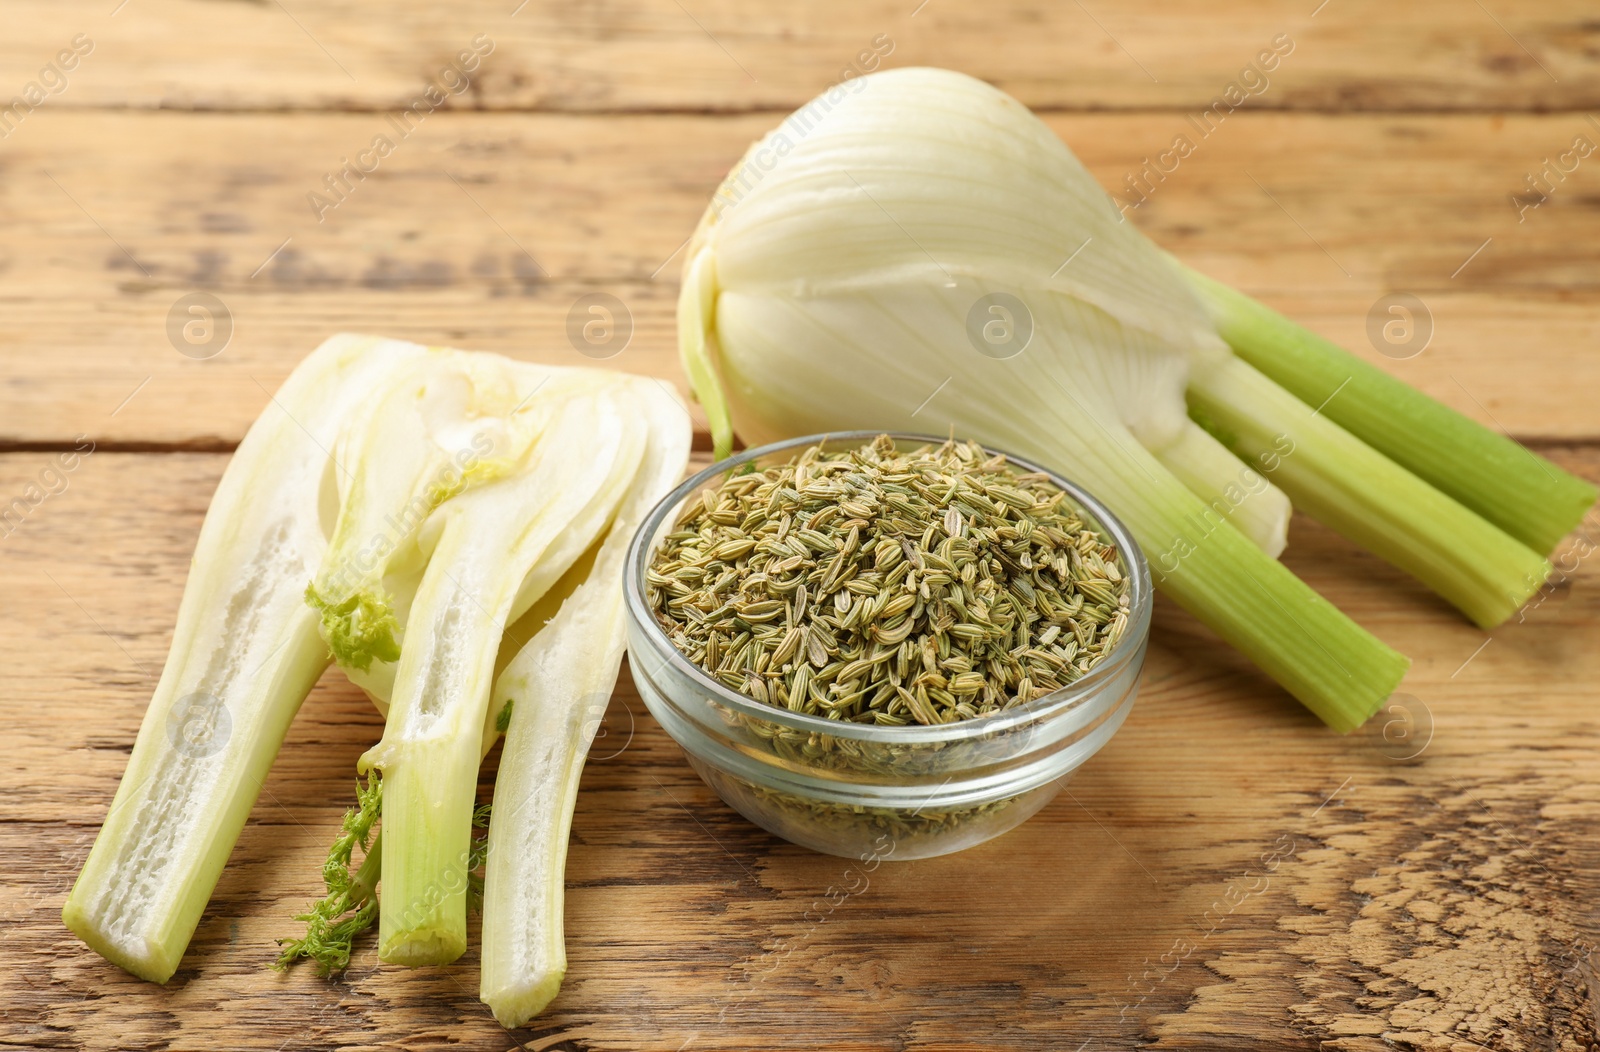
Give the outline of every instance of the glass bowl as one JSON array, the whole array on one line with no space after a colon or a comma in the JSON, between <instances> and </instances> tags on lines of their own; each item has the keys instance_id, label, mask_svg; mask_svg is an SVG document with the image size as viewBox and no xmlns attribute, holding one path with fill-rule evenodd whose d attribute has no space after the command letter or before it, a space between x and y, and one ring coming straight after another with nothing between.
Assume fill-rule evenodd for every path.
<instances>
[{"instance_id":1,"label":"glass bowl","mask_svg":"<svg viewBox=\"0 0 1600 1052\"><path fill-rule=\"evenodd\" d=\"M637 532L628 555L625 580L630 669L649 712L684 750L692 767L724 801L754 823L787 840L822 852L865 860L914 859L946 854L979 844L1014 828L1052 800L1075 770L1105 745L1132 707L1147 647L1153 592L1147 564L1131 534L1096 498L1054 473L1005 453L1008 462L1025 472L1042 472L1067 493L1106 540L1116 546L1130 583L1128 628L1108 655L1079 680L1053 693L987 716L941 725L886 726L833 720L773 707L723 686L680 653L657 623L645 597L646 571L662 538L674 526L683 507L731 473L785 463L813 444L830 451L861 447L881 432L861 431L809 436L747 450L697 474L661 500ZM892 434L901 447L945 442L934 436Z\"/></svg>"}]
</instances>

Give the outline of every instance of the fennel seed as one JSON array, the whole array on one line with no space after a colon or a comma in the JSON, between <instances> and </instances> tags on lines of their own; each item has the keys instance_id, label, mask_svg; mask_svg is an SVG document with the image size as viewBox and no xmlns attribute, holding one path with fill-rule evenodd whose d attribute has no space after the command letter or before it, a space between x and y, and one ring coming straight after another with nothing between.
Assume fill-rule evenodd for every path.
<instances>
[{"instance_id":1,"label":"fennel seed","mask_svg":"<svg viewBox=\"0 0 1600 1052\"><path fill-rule=\"evenodd\" d=\"M652 560L646 580L647 603L675 646L716 680L765 704L826 719L893 726L940 724L986 716L1054 692L1081 678L1115 647L1128 623L1129 581L1116 550L1046 475L1021 471L973 443L948 442L904 451L885 435L860 448L830 453L813 446L786 463L732 475L688 505Z\"/></svg>"}]
</instances>

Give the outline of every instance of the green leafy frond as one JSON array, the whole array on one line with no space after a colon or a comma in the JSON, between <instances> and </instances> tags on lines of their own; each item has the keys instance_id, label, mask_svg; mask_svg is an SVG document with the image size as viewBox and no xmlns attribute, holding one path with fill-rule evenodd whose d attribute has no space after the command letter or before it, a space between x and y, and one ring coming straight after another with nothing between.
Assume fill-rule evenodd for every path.
<instances>
[{"instance_id":1,"label":"green leafy frond","mask_svg":"<svg viewBox=\"0 0 1600 1052\"><path fill-rule=\"evenodd\" d=\"M338 601L324 597L312 583L306 590L306 602L321 613L321 633L332 654L341 667L366 671L374 659L385 662L399 661L400 649L396 636L399 626L387 596L378 591L357 593Z\"/></svg>"},{"instance_id":2,"label":"green leafy frond","mask_svg":"<svg viewBox=\"0 0 1600 1052\"><path fill-rule=\"evenodd\" d=\"M376 922L379 904L376 889L381 867L381 833L374 839L371 832L381 813L382 782L375 772L364 786L357 782L357 806L345 814L340 835L335 839L322 870L328 895L312 906L310 911L295 918L308 926L305 937L278 941L284 948L274 967L284 970L303 957L316 961L319 974L326 977L342 971L348 966L355 937ZM349 871L355 847L359 845L367 853L357 873Z\"/></svg>"}]
</instances>

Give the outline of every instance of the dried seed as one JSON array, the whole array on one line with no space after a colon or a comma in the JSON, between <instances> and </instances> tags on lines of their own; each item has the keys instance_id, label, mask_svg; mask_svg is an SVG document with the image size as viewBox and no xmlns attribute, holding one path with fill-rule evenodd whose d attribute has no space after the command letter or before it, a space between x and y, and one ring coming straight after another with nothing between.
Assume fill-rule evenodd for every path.
<instances>
[{"instance_id":1,"label":"dried seed","mask_svg":"<svg viewBox=\"0 0 1600 1052\"><path fill-rule=\"evenodd\" d=\"M728 561L733 560L748 553L755 548L757 542L752 539L735 539L726 541L719 545L712 551L711 556L714 560Z\"/></svg>"},{"instance_id":2,"label":"dried seed","mask_svg":"<svg viewBox=\"0 0 1600 1052\"><path fill-rule=\"evenodd\" d=\"M1119 555L1044 474L1013 472L1005 459L956 441L904 451L882 436L862 448L835 453L812 447L791 462L730 477L689 504L646 572L646 597L672 643L722 683L764 703L841 721L931 725L986 715L1060 688L1109 654L1127 630L1129 583ZM781 752L811 762L864 763L863 744L750 720L749 730Z\"/></svg>"},{"instance_id":3,"label":"dried seed","mask_svg":"<svg viewBox=\"0 0 1600 1052\"><path fill-rule=\"evenodd\" d=\"M813 632L808 634L807 640L808 656L811 663L820 669L828 665L830 658L829 650L823 641L820 633Z\"/></svg>"},{"instance_id":4,"label":"dried seed","mask_svg":"<svg viewBox=\"0 0 1600 1052\"><path fill-rule=\"evenodd\" d=\"M802 627L791 627L787 632L778 647L773 651L772 662L780 667L789 662L804 641L805 631Z\"/></svg>"}]
</instances>

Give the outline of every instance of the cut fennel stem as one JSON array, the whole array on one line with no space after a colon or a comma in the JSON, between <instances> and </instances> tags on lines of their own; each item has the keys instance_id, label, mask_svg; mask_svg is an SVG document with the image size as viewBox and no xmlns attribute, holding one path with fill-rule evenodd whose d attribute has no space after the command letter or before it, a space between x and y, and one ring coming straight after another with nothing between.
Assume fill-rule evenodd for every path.
<instances>
[{"instance_id":1,"label":"cut fennel stem","mask_svg":"<svg viewBox=\"0 0 1600 1052\"><path fill-rule=\"evenodd\" d=\"M1551 569L1544 557L1383 456L1272 382L1241 359L1233 358L1190 377L1189 404L1239 456L1275 464L1272 474L1304 511L1418 578L1486 629L1495 626L1514 613L1543 582Z\"/></svg>"},{"instance_id":2,"label":"cut fennel stem","mask_svg":"<svg viewBox=\"0 0 1600 1052\"><path fill-rule=\"evenodd\" d=\"M624 650L623 585L624 561L631 537L654 504L681 478L687 463L691 437L688 415L663 388L645 386L648 445L630 491L582 583L503 671L495 686L491 712L514 702L496 781L485 880L480 996L505 1028L519 1027L542 1010L558 992L566 967L563 932L564 871L570 827L583 763L605 710Z\"/></svg>"},{"instance_id":3,"label":"cut fennel stem","mask_svg":"<svg viewBox=\"0 0 1600 1052\"><path fill-rule=\"evenodd\" d=\"M438 349L401 377L366 418L354 420L334 453L350 476L328 552L308 601L315 605L328 594L360 597L359 609L380 609L397 624L392 633L395 658L401 654L418 586L446 522L461 504L451 504L435 518L433 511L494 480L510 480L540 461L529 452L550 419L568 398L586 398L603 388L611 398L634 393L661 399L661 388L617 373L517 364L496 356ZM379 875L378 847L353 878L347 871L351 822L371 824L379 817L377 778L362 793L324 869L330 894L310 910L306 937L291 941L280 963L311 956L325 973L345 967L353 937L380 913L374 900L346 918L354 904L344 887L369 888ZM565 522L550 520L547 530L559 530L517 592L508 621L515 622L609 525L616 507L610 498L591 501ZM386 715L397 684L397 666L369 647L339 647L329 640L341 665ZM519 621L504 630L494 668L510 663L515 647L543 623L537 604L525 624ZM480 758L496 740L495 709L489 708L481 733ZM455 685L452 669L428 688L446 699ZM341 638L354 641L358 633L344 630ZM324 634L329 637L328 611L324 608ZM682 407L669 407L685 421Z\"/></svg>"},{"instance_id":4,"label":"cut fennel stem","mask_svg":"<svg viewBox=\"0 0 1600 1052\"><path fill-rule=\"evenodd\" d=\"M523 472L463 494L442 506L435 521L439 535L406 622L405 638L383 739L362 757L359 769L383 771L383 880L379 941L380 960L410 965L449 963L465 950L466 894L473 802L497 645L524 584L565 530L593 503L614 510L643 453L643 434L618 389L597 385L589 392L550 399L551 417Z\"/></svg>"},{"instance_id":5,"label":"cut fennel stem","mask_svg":"<svg viewBox=\"0 0 1600 1052\"><path fill-rule=\"evenodd\" d=\"M315 614L304 602L305 584L320 561L325 544L317 510L326 472L335 470L328 455L343 421L397 368L425 352L413 344L340 334L328 340L297 367L249 430L225 471L200 532L166 664L140 728L129 763L101 830L63 910L63 923L102 956L144 979L165 983L178 965L298 707L329 661Z\"/></svg>"},{"instance_id":6,"label":"cut fennel stem","mask_svg":"<svg viewBox=\"0 0 1600 1052\"><path fill-rule=\"evenodd\" d=\"M1581 520L1596 499L1596 487L1506 437L1466 417L1236 290L1178 263L1180 271L1211 314L1220 334L1243 360L1361 440L1541 554L1548 554Z\"/></svg>"}]
</instances>

